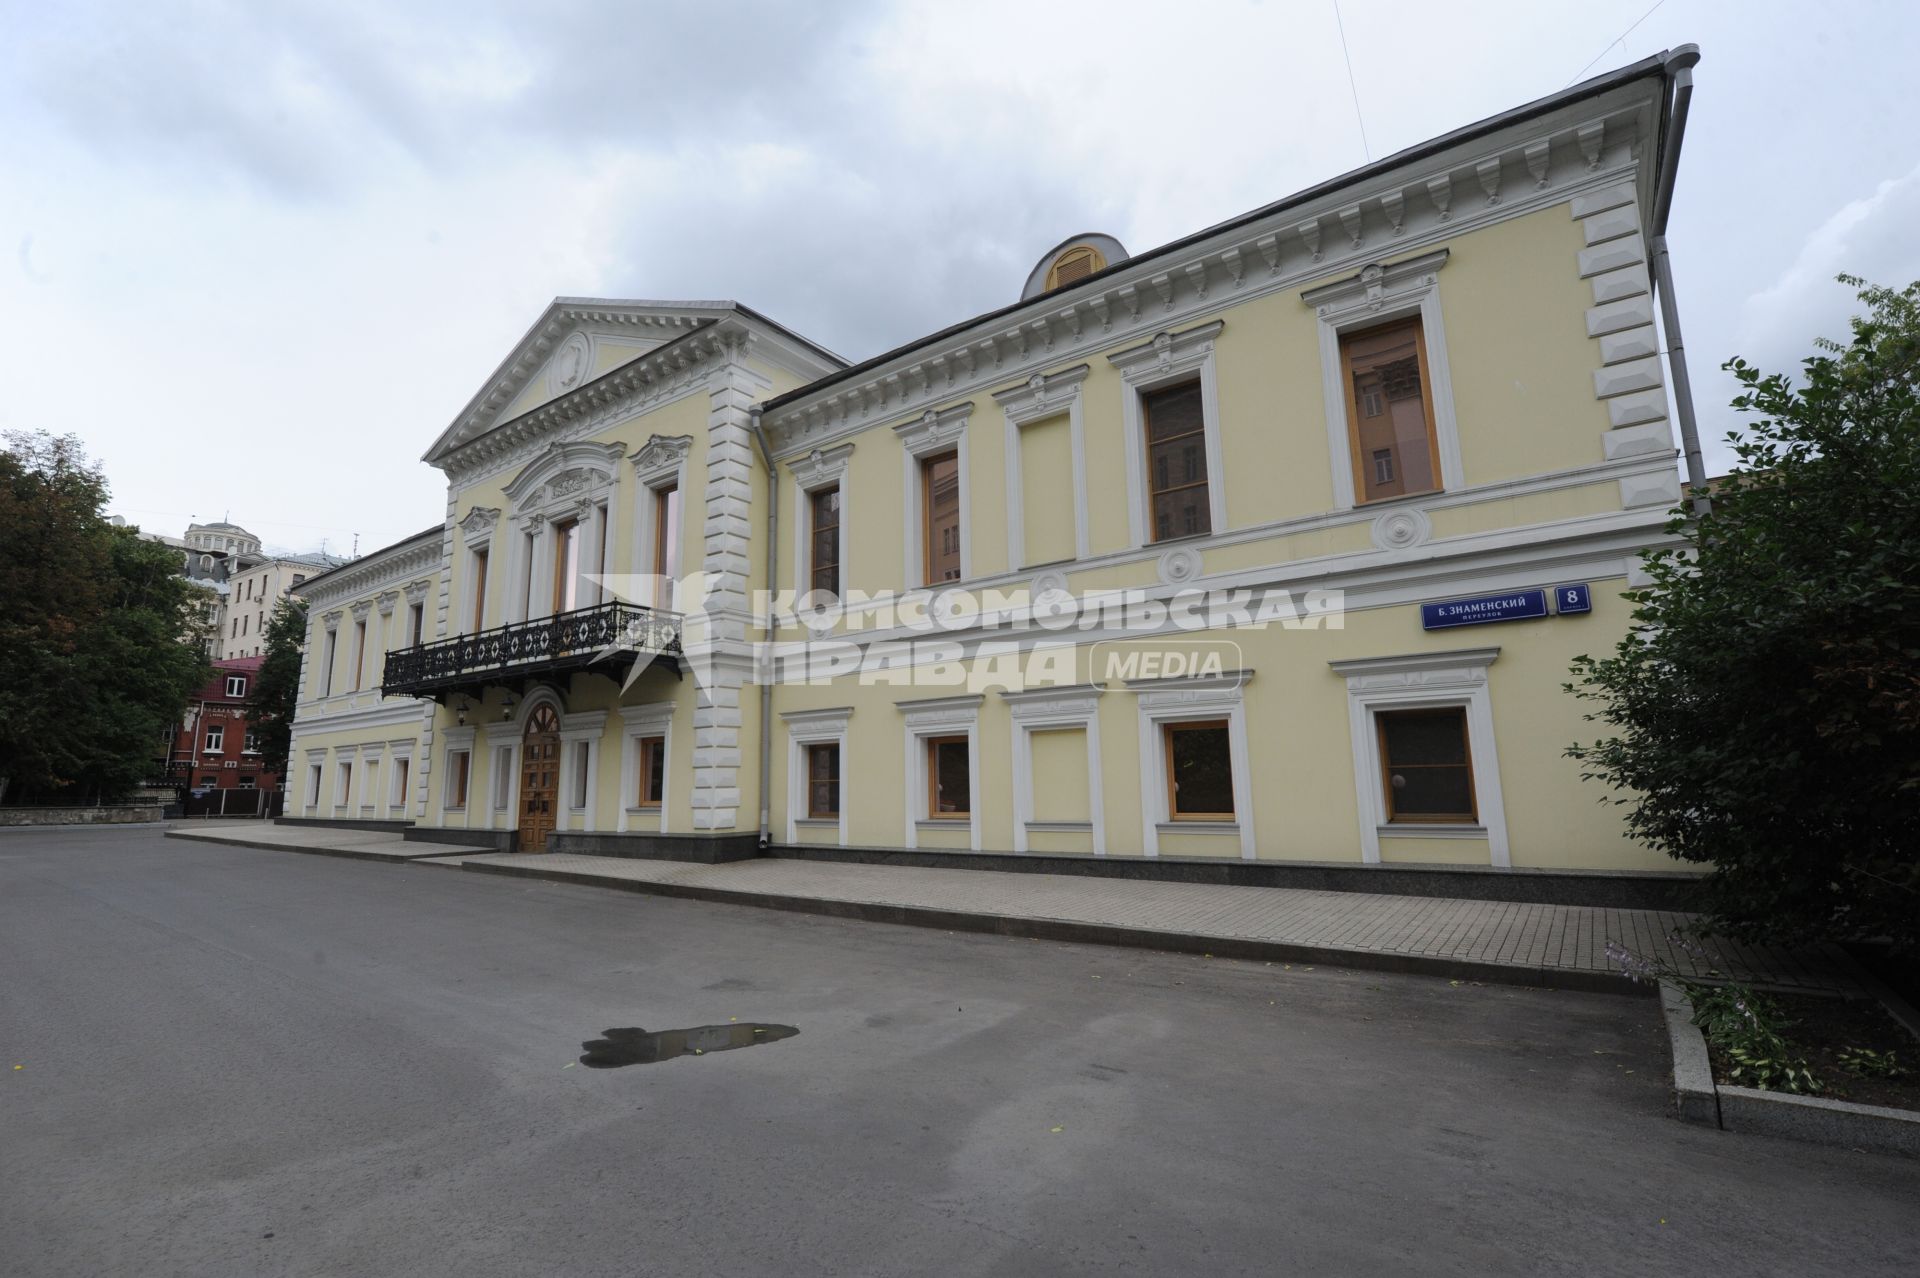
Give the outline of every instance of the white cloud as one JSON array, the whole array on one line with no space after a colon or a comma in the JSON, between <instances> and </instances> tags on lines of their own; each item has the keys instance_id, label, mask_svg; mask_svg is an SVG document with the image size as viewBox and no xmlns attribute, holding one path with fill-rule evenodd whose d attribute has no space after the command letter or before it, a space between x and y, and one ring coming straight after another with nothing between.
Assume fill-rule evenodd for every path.
<instances>
[{"instance_id":1,"label":"white cloud","mask_svg":"<svg viewBox=\"0 0 1920 1278\"><path fill-rule=\"evenodd\" d=\"M1858 275L1873 283L1901 287L1920 278L1920 169L1916 167L1903 175L1880 182L1870 195L1845 203L1808 235L1790 266L1769 284L1747 296L1739 308L1730 351L1765 372L1797 373L1802 360L1813 354L1815 338L1847 339L1849 318L1860 309L1854 290L1836 281L1839 274ZM1739 421L1725 405L1739 388L1729 375L1711 366L1696 372L1696 397L1709 471L1720 474L1734 459L1723 435Z\"/></svg>"}]
</instances>

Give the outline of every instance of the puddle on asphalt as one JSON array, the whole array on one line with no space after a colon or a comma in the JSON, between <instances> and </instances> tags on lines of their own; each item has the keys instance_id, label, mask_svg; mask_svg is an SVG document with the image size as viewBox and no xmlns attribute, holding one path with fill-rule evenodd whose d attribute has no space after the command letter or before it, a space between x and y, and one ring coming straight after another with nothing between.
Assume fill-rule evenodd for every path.
<instances>
[{"instance_id":1,"label":"puddle on asphalt","mask_svg":"<svg viewBox=\"0 0 1920 1278\"><path fill-rule=\"evenodd\" d=\"M773 1042L798 1034L796 1026L756 1023L733 1023L650 1032L638 1027L604 1029L602 1038L582 1042L584 1052L578 1062L588 1068L605 1069L662 1062L684 1056L698 1056Z\"/></svg>"}]
</instances>

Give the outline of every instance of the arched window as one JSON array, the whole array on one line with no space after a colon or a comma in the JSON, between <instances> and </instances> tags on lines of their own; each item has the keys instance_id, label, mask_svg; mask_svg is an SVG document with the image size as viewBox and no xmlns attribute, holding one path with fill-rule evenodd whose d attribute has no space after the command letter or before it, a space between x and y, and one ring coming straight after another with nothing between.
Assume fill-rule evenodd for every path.
<instances>
[{"instance_id":1,"label":"arched window","mask_svg":"<svg viewBox=\"0 0 1920 1278\"><path fill-rule=\"evenodd\" d=\"M1046 287L1049 291L1087 277L1105 268L1107 263L1103 255L1090 245L1078 244L1065 249L1055 256L1047 274Z\"/></svg>"}]
</instances>

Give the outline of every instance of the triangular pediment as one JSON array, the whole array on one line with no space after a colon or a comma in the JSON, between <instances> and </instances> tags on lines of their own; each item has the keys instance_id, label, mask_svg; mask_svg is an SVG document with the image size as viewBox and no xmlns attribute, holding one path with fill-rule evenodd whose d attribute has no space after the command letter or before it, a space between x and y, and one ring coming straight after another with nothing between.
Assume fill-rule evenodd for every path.
<instances>
[{"instance_id":1,"label":"triangular pediment","mask_svg":"<svg viewBox=\"0 0 1920 1278\"><path fill-rule=\"evenodd\" d=\"M647 301L557 297L429 449L423 459L431 463L453 449L703 326L734 312L734 304L726 301Z\"/></svg>"}]
</instances>

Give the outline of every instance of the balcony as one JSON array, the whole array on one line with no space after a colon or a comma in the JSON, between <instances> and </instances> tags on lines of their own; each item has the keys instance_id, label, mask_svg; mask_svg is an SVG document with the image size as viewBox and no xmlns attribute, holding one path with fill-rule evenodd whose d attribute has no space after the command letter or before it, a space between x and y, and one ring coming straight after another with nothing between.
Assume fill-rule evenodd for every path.
<instances>
[{"instance_id":1,"label":"balcony","mask_svg":"<svg viewBox=\"0 0 1920 1278\"><path fill-rule=\"evenodd\" d=\"M681 619L678 615L627 603L611 602L389 652L386 657L382 685L383 694L423 697L442 702L455 693L478 697L487 686L521 689L534 681L589 669L619 680L640 656L668 658L667 668L680 675Z\"/></svg>"}]
</instances>

